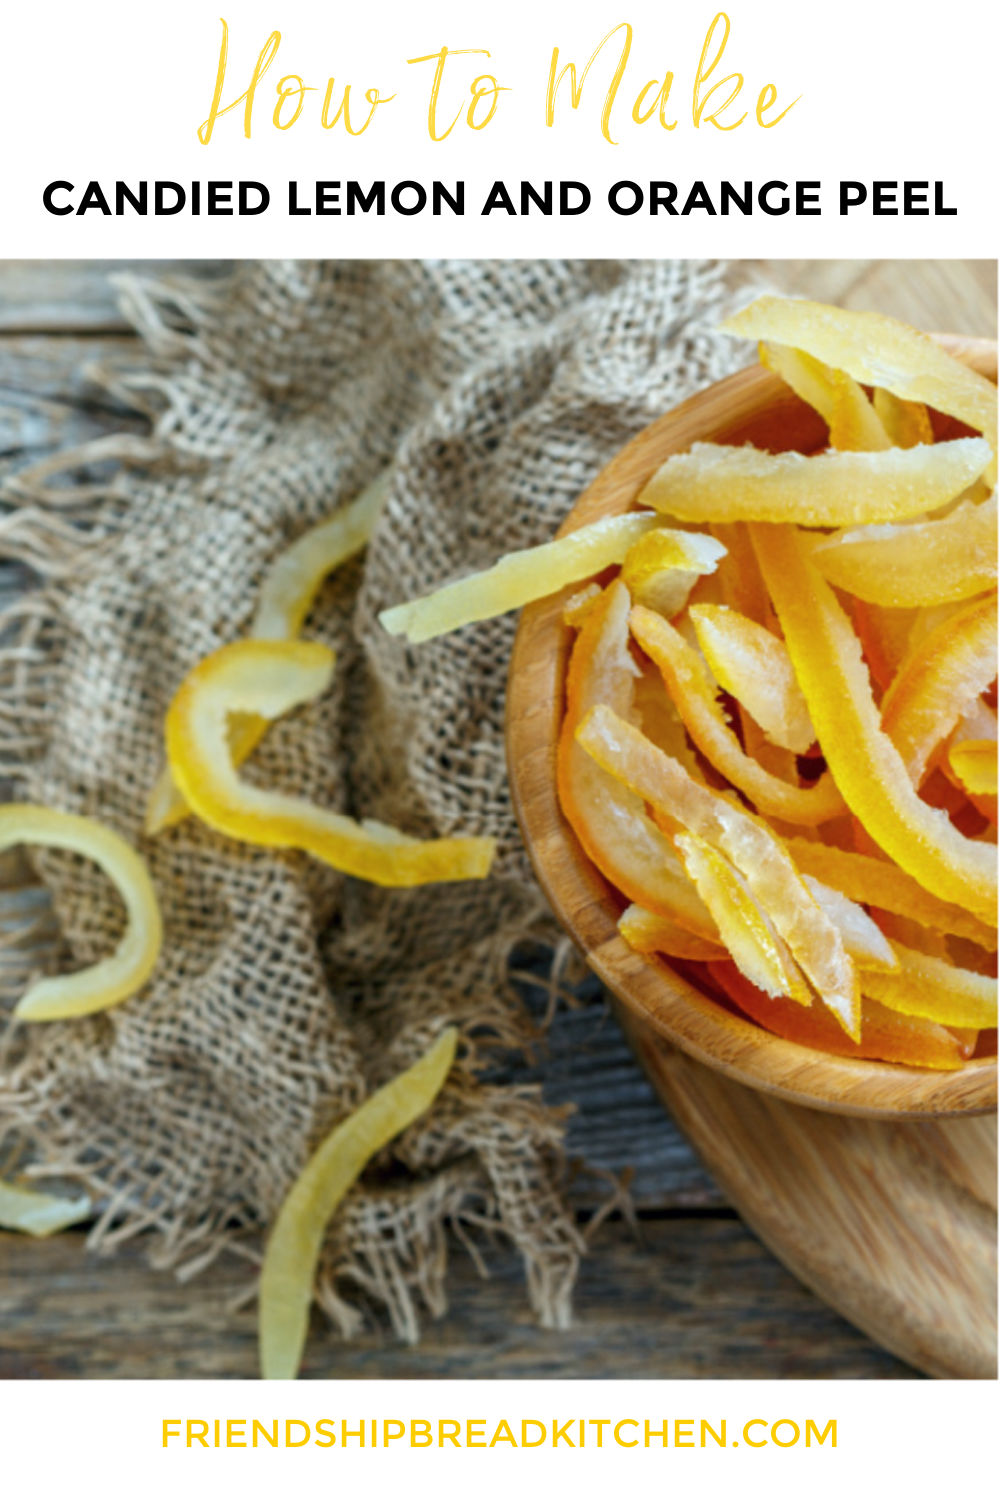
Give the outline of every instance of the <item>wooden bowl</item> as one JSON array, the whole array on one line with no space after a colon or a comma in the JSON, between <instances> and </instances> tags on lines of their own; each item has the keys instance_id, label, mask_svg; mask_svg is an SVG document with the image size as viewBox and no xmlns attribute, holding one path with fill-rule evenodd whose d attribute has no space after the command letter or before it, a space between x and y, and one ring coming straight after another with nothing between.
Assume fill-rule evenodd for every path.
<instances>
[{"instance_id":1,"label":"wooden bowl","mask_svg":"<svg viewBox=\"0 0 1000 1500\"><path fill-rule=\"evenodd\" d=\"M537 877L555 913L598 976L630 1012L687 1053L737 1081L804 1105L839 1113L898 1118L985 1113L997 1105L996 1058L975 1058L951 1073L829 1055L771 1035L663 961L635 953L619 936L616 924L625 903L587 858L562 814L556 791L556 750L564 706L564 679L572 635L560 618L568 590L524 609L511 658L507 697L506 745L513 804ZM630 508L647 479L667 457L701 440L737 444L749 441L766 448L814 451L826 444L826 426L776 375L753 366L704 390L649 426L623 449L584 492L560 530L560 534ZM995 381L997 368L995 342L942 335L945 347ZM944 423L941 435L955 427Z\"/></svg>"}]
</instances>

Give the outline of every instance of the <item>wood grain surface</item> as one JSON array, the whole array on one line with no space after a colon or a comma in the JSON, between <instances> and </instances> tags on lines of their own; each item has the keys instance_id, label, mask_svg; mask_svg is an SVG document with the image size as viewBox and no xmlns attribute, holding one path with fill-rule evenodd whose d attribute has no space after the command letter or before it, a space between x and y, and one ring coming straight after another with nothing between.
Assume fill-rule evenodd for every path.
<instances>
[{"instance_id":1,"label":"wood grain surface","mask_svg":"<svg viewBox=\"0 0 1000 1500\"><path fill-rule=\"evenodd\" d=\"M881 1350L800 1285L736 1218L719 1183L704 1169L634 1061L595 981L583 987L575 1010L559 1010L544 1055L517 1076L539 1082L552 1102L577 1101L570 1129L570 1151L598 1170L578 1176L572 1188L584 1222L609 1190L608 1174L630 1173L636 1227L617 1218L600 1227L583 1268L574 1326L564 1334L538 1331L527 1312L518 1258L497 1246L489 1257L492 1279L483 1283L459 1248L455 1257L450 1310L413 1351L374 1331L349 1349L335 1343L317 1318L303 1373L323 1377L585 1376L914 1378L916 1371ZM218 1265L187 1286L148 1268L142 1246L127 1247L111 1261L86 1257L80 1232L42 1243L0 1234L0 1376L8 1378L177 1378L250 1376L255 1370L253 1313L228 1311L229 1299L247 1280L244 1268ZM63 447L139 422L86 379L88 364L139 352L106 280L110 263L0 262L0 473L9 473ZM996 271L994 262L746 262L733 268L733 279L756 277L781 290L888 311L927 327L983 334L995 325ZM28 575L0 562L0 599L24 588ZM529 1001L541 1010L547 997L529 989Z\"/></svg>"}]
</instances>

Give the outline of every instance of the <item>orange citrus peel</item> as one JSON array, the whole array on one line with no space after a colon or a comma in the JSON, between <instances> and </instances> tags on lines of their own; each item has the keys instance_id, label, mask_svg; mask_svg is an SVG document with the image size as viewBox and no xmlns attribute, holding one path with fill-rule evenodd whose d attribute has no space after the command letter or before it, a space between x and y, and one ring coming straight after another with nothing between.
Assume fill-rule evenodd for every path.
<instances>
[{"instance_id":1,"label":"orange citrus peel","mask_svg":"<svg viewBox=\"0 0 1000 1500\"><path fill-rule=\"evenodd\" d=\"M750 984L732 962L711 962L709 975L745 1015L767 1030L787 1040L824 1052L862 1059L871 1059L938 1070L958 1070L971 1052L949 1029L925 1020L896 1013L867 997L862 1000L860 1041L853 1041L821 1007L804 1008L784 999L774 1000Z\"/></svg>"},{"instance_id":2,"label":"orange citrus peel","mask_svg":"<svg viewBox=\"0 0 1000 1500\"><path fill-rule=\"evenodd\" d=\"M466 625L497 616L589 578L612 565L622 563L632 546L643 536L663 523L655 512L642 511L607 517L539 546L507 554L488 569L450 583L428 595L383 611L378 620L390 634L403 636L412 643L421 643Z\"/></svg>"},{"instance_id":3,"label":"orange citrus peel","mask_svg":"<svg viewBox=\"0 0 1000 1500\"><path fill-rule=\"evenodd\" d=\"M866 527L824 537L813 550L813 559L820 570L833 585L871 603L896 608L941 604L969 598L997 587L997 501L995 496L980 504L965 502L940 519L896 525Z\"/></svg>"},{"instance_id":4,"label":"orange citrus peel","mask_svg":"<svg viewBox=\"0 0 1000 1500\"><path fill-rule=\"evenodd\" d=\"M668 691L676 704L687 731L706 759L753 802L758 811L791 823L814 826L842 814L846 807L830 776L825 773L812 787L802 787L780 780L744 752L723 714L714 687L698 654L669 622L651 611L635 605L630 616L632 635L661 672Z\"/></svg>"},{"instance_id":5,"label":"orange citrus peel","mask_svg":"<svg viewBox=\"0 0 1000 1500\"><path fill-rule=\"evenodd\" d=\"M736 447L696 442L688 452L669 457L640 491L639 503L686 522L748 521L795 522L808 526L837 526L901 520L932 510L959 496L984 470L991 460L990 445L980 438L960 438L925 449L891 449L881 452L830 451L808 456L794 452L769 453L750 446Z\"/></svg>"},{"instance_id":6,"label":"orange citrus peel","mask_svg":"<svg viewBox=\"0 0 1000 1500\"><path fill-rule=\"evenodd\" d=\"M126 908L126 928L113 954L77 972L38 979L19 1001L12 1014L20 1020L38 1022L73 1018L108 1009L133 996L149 979L157 963L162 945L162 921L154 887L145 862L122 837L93 819L27 803L12 803L0 806L0 852L19 844L39 845L68 851L95 862L113 883Z\"/></svg>"},{"instance_id":7,"label":"orange citrus peel","mask_svg":"<svg viewBox=\"0 0 1000 1500\"><path fill-rule=\"evenodd\" d=\"M990 849L960 834L942 811L923 803L913 785L903 757L882 726L859 643L848 618L829 585L812 562L808 546L794 527L752 527L760 564L777 609L783 632L822 750L841 794L868 834L898 864L940 899L965 906L983 921L992 921L996 904L996 871Z\"/></svg>"},{"instance_id":8,"label":"orange citrus peel","mask_svg":"<svg viewBox=\"0 0 1000 1500\"><path fill-rule=\"evenodd\" d=\"M575 733L579 744L598 764L673 823L704 840L730 861L746 880L747 885L816 992L849 1034L858 1035L860 995L857 974L838 930L817 904L780 841L762 821L747 813L724 795L697 784L677 761L672 760L606 705L594 707Z\"/></svg>"},{"instance_id":9,"label":"orange citrus peel","mask_svg":"<svg viewBox=\"0 0 1000 1500\"><path fill-rule=\"evenodd\" d=\"M327 575L367 545L386 502L392 477L392 468L387 468L352 501L300 536L278 555L264 576L249 634L252 639L288 640L297 636ZM167 765L154 784L147 801L145 832L156 833L183 821L190 811ZM242 764L252 753L267 730L267 720L252 716L235 716L228 730L233 763Z\"/></svg>"},{"instance_id":10,"label":"orange citrus peel","mask_svg":"<svg viewBox=\"0 0 1000 1500\"><path fill-rule=\"evenodd\" d=\"M282 1205L268 1238L259 1285L259 1348L263 1379L295 1379L304 1349L317 1265L329 1221L370 1160L430 1107L443 1086L453 1063L457 1044L457 1030L448 1027L412 1066L375 1092L325 1137L296 1179Z\"/></svg>"},{"instance_id":11,"label":"orange citrus peel","mask_svg":"<svg viewBox=\"0 0 1000 1500\"><path fill-rule=\"evenodd\" d=\"M329 686L334 653L316 642L247 640L221 648L195 668L178 690L167 714L166 737L169 762L175 780L191 809L215 831L258 846L300 849L343 872L388 887L482 878L490 869L495 845L491 839L455 837L421 841L381 825L363 824L294 796L249 785L238 776L228 742L227 721L230 713L249 713L269 721L320 695Z\"/></svg>"}]
</instances>

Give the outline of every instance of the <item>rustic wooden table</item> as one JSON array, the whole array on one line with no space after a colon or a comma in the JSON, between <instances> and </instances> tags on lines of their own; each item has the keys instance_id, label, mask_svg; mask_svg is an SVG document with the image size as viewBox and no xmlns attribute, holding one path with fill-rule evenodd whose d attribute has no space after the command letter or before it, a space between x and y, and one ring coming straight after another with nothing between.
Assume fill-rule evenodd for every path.
<instances>
[{"instance_id":1,"label":"rustic wooden table","mask_svg":"<svg viewBox=\"0 0 1000 1500\"><path fill-rule=\"evenodd\" d=\"M560 1333L540 1331L529 1317L516 1256L496 1249L485 1281L456 1246L449 1314L426 1328L420 1346L408 1349L376 1330L347 1347L319 1334L311 1340L303 1374L321 1378L547 1377L912 1378L915 1372L878 1348L798 1284L741 1223L656 1100L595 988L577 1009L559 1013L537 1076L553 1103L572 1098L579 1107L570 1131L570 1151L600 1173L629 1174L634 1214L612 1216L597 1227L581 1274L573 1329ZM222 1263L186 1286L148 1267L141 1244L106 1260L83 1257L82 1234L69 1233L45 1243L0 1233L0 1376L10 1378L234 1378L256 1374L254 1313L227 1306L247 1274ZM87 381L87 365L136 347L107 280L116 263L0 262L0 477L59 449L117 429L141 430L141 424ZM747 261L736 273L763 277L782 290L892 313L929 329L990 334L996 321L996 267L994 262ZM608 1192L608 1179L581 1173L575 1191L582 1221L591 1217ZM3 516L0 512L0 603L31 583L29 574L3 563Z\"/></svg>"}]
</instances>

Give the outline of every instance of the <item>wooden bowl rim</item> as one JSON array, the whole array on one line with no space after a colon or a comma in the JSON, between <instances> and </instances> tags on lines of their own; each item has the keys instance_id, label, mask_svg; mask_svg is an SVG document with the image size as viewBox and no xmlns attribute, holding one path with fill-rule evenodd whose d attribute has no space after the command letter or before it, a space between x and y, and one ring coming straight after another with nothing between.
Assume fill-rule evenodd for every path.
<instances>
[{"instance_id":1,"label":"wooden bowl rim","mask_svg":"<svg viewBox=\"0 0 1000 1500\"><path fill-rule=\"evenodd\" d=\"M804 1106L845 1114L898 1119L984 1114L997 1108L997 1059L975 1059L954 1072L940 1072L869 1060L836 1057L778 1037L727 1009L660 959L635 953L622 941L615 924L623 901L585 856L559 807L555 779L555 752L562 715L564 676L571 634L560 615L572 587L523 609L509 665L506 712L506 753L513 806L535 874L552 909L593 970L620 1002L658 1034L701 1062L740 1083ZM672 452L684 450L695 440L700 410L726 407L727 418L705 427L704 432L715 436L753 424L766 409L773 416L783 409L800 425L811 423L805 407L773 373L756 364L702 390L656 420L623 447L578 499L556 535L563 535L604 515L628 510L649 474ZM994 340L942 334L933 336L958 357L996 380L997 346ZM826 431L812 413L817 446ZM684 432L683 441L671 441L676 431Z\"/></svg>"}]
</instances>

